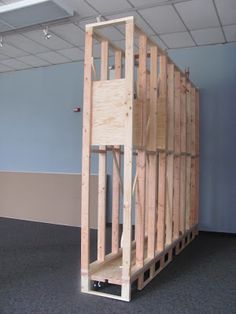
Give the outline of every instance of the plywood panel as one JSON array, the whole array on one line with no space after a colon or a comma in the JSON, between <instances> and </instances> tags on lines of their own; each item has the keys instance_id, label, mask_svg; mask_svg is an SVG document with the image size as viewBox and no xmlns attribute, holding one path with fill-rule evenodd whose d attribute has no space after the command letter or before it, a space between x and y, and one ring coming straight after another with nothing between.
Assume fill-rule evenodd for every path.
<instances>
[{"instance_id":1,"label":"plywood panel","mask_svg":"<svg viewBox=\"0 0 236 314\"><path fill-rule=\"evenodd\" d=\"M126 115L129 109L126 103L126 80L124 79L109 80L111 81L106 80L93 82L93 95L92 100L93 104L92 115L92 145L123 145L125 140L125 123Z\"/></svg>"}]
</instances>

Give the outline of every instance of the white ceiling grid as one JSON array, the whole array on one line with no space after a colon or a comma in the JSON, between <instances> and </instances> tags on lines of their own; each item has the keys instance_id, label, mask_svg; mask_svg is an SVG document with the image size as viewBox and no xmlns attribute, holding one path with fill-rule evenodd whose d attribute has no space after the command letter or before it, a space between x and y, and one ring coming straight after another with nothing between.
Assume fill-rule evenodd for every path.
<instances>
[{"instance_id":1,"label":"white ceiling grid","mask_svg":"<svg viewBox=\"0 0 236 314\"><path fill-rule=\"evenodd\" d=\"M3 47L0 47L0 73L4 72L51 65L76 61L83 60L84 48L84 28L85 24L96 21L96 17L100 15L105 19L111 19L133 15L138 25L155 41L164 49L171 49L232 42L236 42L236 0L64 0L77 14L76 18L65 24L49 25L49 31L52 35L49 40L45 40L42 30L42 26L25 31L21 31L3 34ZM124 47L124 30L120 27L113 28L104 30L103 34L107 37L114 39L119 47ZM4 5L23 0L0 0L0 5ZM99 57L99 51L97 46L95 46L95 54ZM0 24L0 33L3 32Z\"/></svg>"}]
</instances>

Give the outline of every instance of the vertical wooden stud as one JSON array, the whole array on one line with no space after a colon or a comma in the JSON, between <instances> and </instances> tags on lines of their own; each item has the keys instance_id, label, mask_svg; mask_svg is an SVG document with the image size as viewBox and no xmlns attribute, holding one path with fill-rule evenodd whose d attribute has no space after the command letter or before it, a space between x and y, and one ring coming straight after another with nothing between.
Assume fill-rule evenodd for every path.
<instances>
[{"instance_id":1,"label":"vertical wooden stud","mask_svg":"<svg viewBox=\"0 0 236 314\"><path fill-rule=\"evenodd\" d=\"M131 239L132 223L131 219L132 197L132 159L133 155L132 151L133 141L133 104L134 82L134 57L133 59L134 51L134 19L130 18L126 23L126 47L125 51L126 59L125 68L126 90L126 101L127 109L125 125L127 137L126 138L124 148L124 192L123 227L123 237L124 241L123 245L122 268L122 290L121 294L123 299L130 300L131 296L130 274L131 272Z\"/></svg>"},{"instance_id":2,"label":"vertical wooden stud","mask_svg":"<svg viewBox=\"0 0 236 314\"><path fill-rule=\"evenodd\" d=\"M199 92L200 91L196 90L196 96L195 115L195 132L196 150L196 209L195 220L195 224L198 224L199 206L199 159L200 161L199 152L199 112Z\"/></svg>"},{"instance_id":3,"label":"vertical wooden stud","mask_svg":"<svg viewBox=\"0 0 236 314\"><path fill-rule=\"evenodd\" d=\"M186 229L189 230L190 226L190 219L191 199L191 85L189 82L187 85L186 106L186 113L187 119L186 123L187 127L186 142L186 149L188 156L187 154L186 161L186 214L185 218L186 224Z\"/></svg>"},{"instance_id":4,"label":"vertical wooden stud","mask_svg":"<svg viewBox=\"0 0 236 314\"><path fill-rule=\"evenodd\" d=\"M173 233L173 193L174 177L173 172L174 174L174 158L173 154L168 154L167 157L167 161L166 180L166 243L167 245L172 243Z\"/></svg>"},{"instance_id":5,"label":"vertical wooden stud","mask_svg":"<svg viewBox=\"0 0 236 314\"><path fill-rule=\"evenodd\" d=\"M180 140L181 153L180 162L180 230L181 234L183 234L185 230L185 221L186 215L185 211L186 209L186 196L185 192L186 184L186 146L187 142L186 141L186 78L182 76L181 83L181 92L180 113L180 135L181 133Z\"/></svg>"},{"instance_id":6,"label":"vertical wooden stud","mask_svg":"<svg viewBox=\"0 0 236 314\"><path fill-rule=\"evenodd\" d=\"M148 176L149 180L148 193L148 258L154 258L156 245L156 224L157 216L156 218L157 198L157 154L149 154L149 171ZM157 47L151 46L150 49L150 118L154 122L150 121L152 128L150 133L152 142L148 145L151 150L155 151L157 146L156 137L157 132L156 128L157 114L157 90L158 60L158 52Z\"/></svg>"},{"instance_id":7,"label":"vertical wooden stud","mask_svg":"<svg viewBox=\"0 0 236 314\"><path fill-rule=\"evenodd\" d=\"M195 106L196 100L196 91L194 87L192 87L190 91L191 95L191 122L192 120L191 127L191 155L194 156L196 155L196 110Z\"/></svg>"},{"instance_id":8,"label":"vertical wooden stud","mask_svg":"<svg viewBox=\"0 0 236 314\"><path fill-rule=\"evenodd\" d=\"M105 245L106 223L106 146L100 146L99 161L99 171L98 194L98 261L104 261L105 255ZM101 41L101 80L108 80L108 66L109 48L108 41Z\"/></svg>"},{"instance_id":9,"label":"vertical wooden stud","mask_svg":"<svg viewBox=\"0 0 236 314\"><path fill-rule=\"evenodd\" d=\"M178 238L179 236L179 221L180 199L180 73L179 71L175 71L175 106L174 104L175 110L175 126L174 147L175 154L174 161L174 187L173 208L173 235L174 239Z\"/></svg>"},{"instance_id":10,"label":"vertical wooden stud","mask_svg":"<svg viewBox=\"0 0 236 314\"><path fill-rule=\"evenodd\" d=\"M137 175L136 204L136 221L135 228L136 250L136 265L142 267L144 263L144 250L145 228L145 220L146 198L146 153L145 149L146 145L146 135L147 113L146 91L147 83L147 37L143 34L139 34L139 57L138 80L139 84L138 93L138 98L141 103L142 107L142 143L143 149L138 150L137 161Z\"/></svg>"},{"instance_id":11,"label":"vertical wooden stud","mask_svg":"<svg viewBox=\"0 0 236 314\"><path fill-rule=\"evenodd\" d=\"M195 223L196 200L196 91L194 87L192 87L190 93L191 91L191 122L192 120L191 129L191 200L190 219L190 223L192 227Z\"/></svg>"},{"instance_id":12,"label":"vertical wooden stud","mask_svg":"<svg viewBox=\"0 0 236 314\"><path fill-rule=\"evenodd\" d=\"M181 155L180 160L180 219L179 226L180 232L182 235L185 231L186 225L185 227L186 211L186 170L186 157L185 155Z\"/></svg>"},{"instance_id":13,"label":"vertical wooden stud","mask_svg":"<svg viewBox=\"0 0 236 314\"><path fill-rule=\"evenodd\" d=\"M186 158L186 197L185 201L186 205L185 222L186 222L186 230L189 230L190 226L190 217L191 203L191 199L190 195L191 191L191 158L192 157L188 156Z\"/></svg>"},{"instance_id":14,"label":"vertical wooden stud","mask_svg":"<svg viewBox=\"0 0 236 314\"><path fill-rule=\"evenodd\" d=\"M91 125L92 103L92 47L93 37L92 39L93 31L91 28L86 27L85 43L85 47L86 55L85 53L84 72L84 94L83 123L83 141L82 164L82 180L81 203L81 292L88 292L89 288L90 288L89 271L90 256L89 251L90 242L89 229L89 222L90 214L89 216L90 200L89 196L90 178L90 158L91 150L90 146L91 142Z\"/></svg>"},{"instance_id":15,"label":"vertical wooden stud","mask_svg":"<svg viewBox=\"0 0 236 314\"><path fill-rule=\"evenodd\" d=\"M174 148L174 99L175 95L174 90L174 64L168 64L167 67L167 111L168 117L167 122L168 126L167 139L167 147L169 152L173 152Z\"/></svg>"},{"instance_id":16,"label":"vertical wooden stud","mask_svg":"<svg viewBox=\"0 0 236 314\"><path fill-rule=\"evenodd\" d=\"M162 125L158 127L160 132L161 132L160 136L158 140L158 145L160 149L164 149L164 152L159 152L159 166L158 189L158 207L157 230L157 250L162 251L165 246L165 221L166 199L166 153L165 151L167 147L167 57L163 55L160 58L160 93L158 103L159 110L158 113L159 117L158 122L162 121Z\"/></svg>"},{"instance_id":17,"label":"vertical wooden stud","mask_svg":"<svg viewBox=\"0 0 236 314\"><path fill-rule=\"evenodd\" d=\"M172 240L173 226L173 173L174 157L173 153L174 149L174 64L168 64L167 67L167 112L168 116L167 123L168 127L167 142L168 153L167 160L166 183L166 222L165 220L166 226L166 244L171 244Z\"/></svg>"},{"instance_id":18,"label":"vertical wooden stud","mask_svg":"<svg viewBox=\"0 0 236 314\"><path fill-rule=\"evenodd\" d=\"M167 103L166 105L167 99L167 57L161 54L160 59L160 70L159 79L160 77L159 93L157 111L157 145L158 149L164 150L168 147L166 146L167 142Z\"/></svg>"},{"instance_id":19,"label":"vertical wooden stud","mask_svg":"<svg viewBox=\"0 0 236 314\"><path fill-rule=\"evenodd\" d=\"M165 187L166 169L166 153L159 153L159 161L158 182L158 209L157 230L157 251L159 252L164 250L165 244L165 201L166 203L165 195L166 185Z\"/></svg>"},{"instance_id":20,"label":"vertical wooden stud","mask_svg":"<svg viewBox=\"0 0 236 314\"><path fill-rule=\"evenodd\" d=\"M120 188L119 175L116 168L114 161L113 162L113 174L112 195L112 253L118 253L119 245L119 218L120 198ZM122 55L121 51L116 51L115 54L115 79L120 79L121 77L122 65ZM115 157L117 161L118 165L118 169L120 169L120 158L121 160L120 151L120 146L114 146L115 150Z\"/></svg>"}]
</instances>

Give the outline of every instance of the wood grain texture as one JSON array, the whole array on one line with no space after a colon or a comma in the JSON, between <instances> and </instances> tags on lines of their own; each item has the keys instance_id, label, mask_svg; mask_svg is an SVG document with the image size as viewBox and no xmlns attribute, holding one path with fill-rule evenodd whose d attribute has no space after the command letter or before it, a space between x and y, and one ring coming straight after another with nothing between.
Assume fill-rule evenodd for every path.
<instances>
[{"instance_id":1,"label":"wood grain texture","mask_svg":"<svg viewBox=\"0 0 236 314\"><path fill-rule=\"evenodd\" d=\"M128 108L128 105L126 101L126 79L117 79L109 81L97 81L93 82L93 117L92 140L92 145L124 145L126 136L125 129L125 121ZM109 90L109 93L106 91Z\"/></svg>"},{"instance_id":2,"label":"wood grain texture","mask_svg":"<svg viewBox=\"0 0 236 314\"><path fill-rule=\"evenodd\" d=\"M174 149L174 102L175 98L174 81L174 64L168 64L167 67L167 112L168 118L167 120L168 124L167 129L168 127L167 138L167 147L169 151L173 151Z\"/></svg>"},{"instance_id":3,"label":"wood grain texture","mask_svg":"<svg viewBox=\"0 0 236 314\"><path fill-rule=\"evenodd\" d=\"M180 152L180 73L176 71L175 72L175 99L174 108L175 112L174 121L175 128L174 137L174 150L176 154L179 154Z\"/></svg>"},{"instance_id":4,"label":"wood grain texture","mask_svg":"<svg viewBox=\"0 0 236 314\"><path fill-rule=\"evenodd\" d=\"M166 231L166 241L165 241L167 245L172 243L173 235L173 207L174 187L174 156L175 155L171 154L167 156L167 160L166 181L166 215L165 219Z\"/></svg>"},{"instance_id":5,"label":"wood grain texture","mask_svg":"<svg viewBox=\"0 0 236 314\"><path fill-rule=\"evenodd\" d=\"M157 223L157 251L159 252L163 250L165 246L165 220L166 200L166 186L165 182L166 178L166 153L159 153L159 163L158 184L158 202Z\"/></svg>"},{"instance_id":6,"label":"wood grain texture","mask_svg":"<svg viewBox=\"0 0 236 314\"><path fill-rule=\"evenodd\" d=\"M150 49L150 102L148 119L150 119L147 137L147 149L150 150L155 151L157 147L157 90L158 62L158 51L157 47L151 46Z\"/></svg>"},{"instance_id":7,"label":"wood grain texture","mask_svg":"<svg viewBox=\"0 0 236 314\"><path fill-rule=\"evenodd\" d=\"M145 229L145 225L146 197L146 150L138 150L136 162L137 172L136 204L136 216L135 228L136 250L136 264L142 267L144 263L144 247ZM139 37L139 54L138 81L138 98L141 103L142 110L141 118L142 142L142 146L145 147L146 145L147 108L147 61L146 57L147 51L147 39L146 35L142 34Z\"/></svg>"},{"instance_id":8,"label":"wood grain texture","mask_svg":"<svg viewBox=\"0 0 236 314\"><path fill-rule=\"evenodd\" d=\"M97 251L98 261L104 261L105 255L105 249L106 242L105 244L106 228L106 184L107 186L106 177L107 168L106 161L106 146L100 146L99 161L99 171L98 169L99 177L98 200L98 228ZM108 41L101 41L101 81L108 80L108 68L109 46ZM93 105L94 107L94 102Z\"/></svg>"},{"instance_id":9,"label":"wood grain texture","mask_svg":"<svg viewBox=\"0 0 236 314\"><path fill-rule=\"evenodd\" d=\"M119 221L120 199L120 182L119 178L120 172L121 157L120 150L120 146L115 145L114 148L115 149L114 156L117 161L118 170L117 168L113 158L112 182L112 251L113 253L117 253L119 248ZM121 78L122 66L122 55L121 51L116 51L115 54L115 79L119 79Z\"/></svg>"},{"instance_id":10,"label":"wood grain texture","mask_svg":"<svg viewBox=\"0 0 236 314\"><path fill-rule=\"evenodd\" d=\"M186 217L186 156L181 156L180 159L180 217L179 228L182 235L185 231L186 225L185 221Z\"/></svg>"},{"instance_id":11,"label":"wood grain texture","mask_svg":"<svg viewBox=\"0 0 236 314\"><path fill-rule=\"evenodd\" d=\"M167 57L165 56L160 56L160 82L159 93L157 111L157 147L160 149L166 149L167 145Z\"/></svg>"},{"instance_id":12,"label":"wood grain texture","mask_svg":"<svg viewBox=\"0 0 236 314\"><path fill-rule=\"evenodd\" d=\"M125 132L130 135L125 137L124 154L124 188L123 223L123 236L124 242L123 246L122 267L122 282L123 280L121 296L125 299L130 301L131 295L130 277L131 273L131 253L132 249L131 244L131 239L132 223L131 219L132 201L132 176L133 154L132 150L133 142L133 104L134 82L133 60L134 50L134 20L132 19L126 22L126 54L125 73L126 87L125 94L127 106L127 111L125 121Z\"/></svg>"},{"instance_id":13,"label":"wood grain texture","mask_svg":"<svg viewBox=\"0 0 236 314\"><path fill-rule=\"evenodd\" d=\"M92 43L93 37L92 39L93 32L91 28L86 28L85 43L85 49L84 78L84 95L83 116L83 120L82 143L83 147L82 156L82 181L81 204L81 270L81 291L89 291L89 269L90 257L89 246L90 242L89 229L90 214L89 210L90 206L90 158L91 150L90 146L91 136L91 127L92 105Z\"/></svg>"}]
</instances>

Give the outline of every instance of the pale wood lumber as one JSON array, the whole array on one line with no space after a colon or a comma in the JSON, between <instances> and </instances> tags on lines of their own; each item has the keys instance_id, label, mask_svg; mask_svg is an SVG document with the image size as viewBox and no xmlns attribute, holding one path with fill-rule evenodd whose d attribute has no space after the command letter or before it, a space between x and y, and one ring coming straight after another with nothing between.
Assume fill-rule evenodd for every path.
<instances>
[{"instance_id":1,"label":"pale wood lumber","mask_svg":"<svg viewBox=\"0 0 236 314\"><path fill-rule=\"evenodd\" d=\"M86 49L84 68L84 91L83 126L83 136L82 140L83 144L82 161L82 177L81 206L81 291L88 292L90 284L89 281L89 272L90 254L89 250L90 244L89 218L90 199L89 195L90 181L90 158L91 150L90 146L91 130L92 99L92 63L91 65L92 57L92 30L88 28L85 35L85 51Z\"/></svg>"},{"instance_id":2,"label":"pale wood lumber","mask_svg":"<svg viewBox=\"0 0 236 314\"><path fill-rule=\"evenodd\" d=\"M99 149L105 151L99 153L99 171L98 194L98 249L97 247L98 255L98 260L103 261L105 257L105 249L106 242L105 244L106 227L106 146L100 146ZM109 46L108 41L102 41L101 46L101 80L108 80L108 66L109 50Z\"/></svg>"},{"instance_id":3,"label":"pale wood lumber","mask_svg":"<svg viewBox=\"0 0 236 314\"><path fill-rule=\"evenodd\" d=\"M119 220L120 198L120 190L121 186L120 179L120 165L121 161L120 146L114 146L115 150L114 153L117 164L113 161L113 176L112 191L112 251L113 253L117 253L119 248ZM115 54L115 79L120 79L121 77L122 65L122 55L121 51L116 51Z\"/></svg>"}]
</instances>

